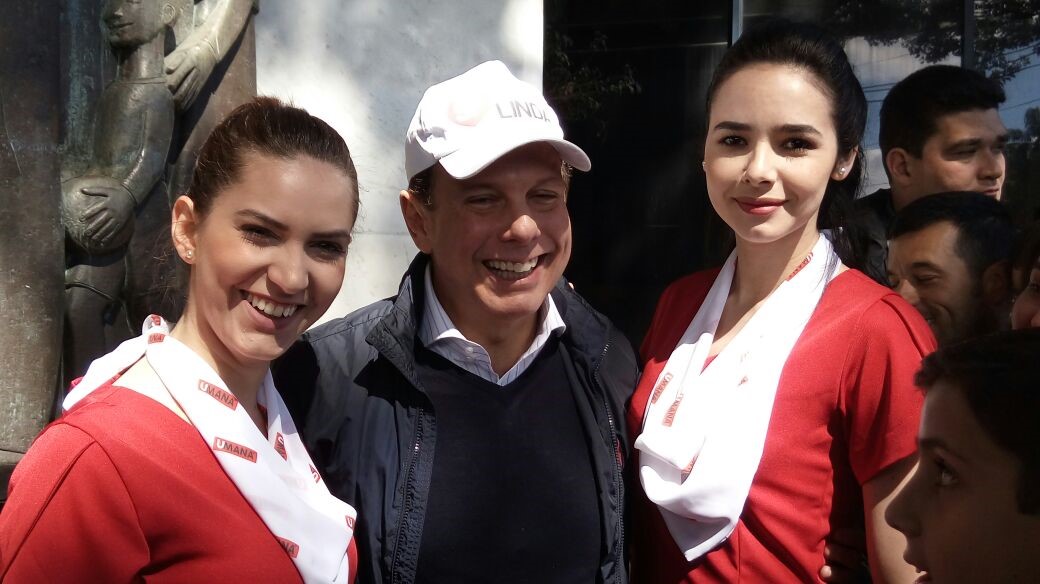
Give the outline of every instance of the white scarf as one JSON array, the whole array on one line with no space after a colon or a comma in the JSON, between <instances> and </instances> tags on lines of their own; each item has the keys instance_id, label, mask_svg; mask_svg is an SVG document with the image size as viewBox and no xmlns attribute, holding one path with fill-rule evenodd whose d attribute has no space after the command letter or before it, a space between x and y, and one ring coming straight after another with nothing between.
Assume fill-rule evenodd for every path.
<instances>
[{"instance_id":1,"label":"white scarf","mask_svg":"<svg viewBox=\"0 0 1040 584\"><path fill-rule=\"evenodd\" d=\"M213 369L187 346L168 335L169 329L163 318L153 315L142 325L142 336L123 343L112 352L94 361L81 381L62 403L66 411L92 391L121 373L144 356L169 393L158 390L137 390L171 409L170 396L200 433L223 469L290 556L306 583L348 583L349 570L347 551L357 514L351 506L332 496L313 465L293 422L268 373L258 396L259 403L267 407L268 431L265 437Z\"/></svg>"},{"instance_id":2,"label":"white scarf","mask_svg":"<svg viewBox=\"0 0 1040 584\"><path fill-rule=\"evenodd\" d=\"M639 456L641 482L649 499L657 504L671 534L689 562L703 555L725 540L734 529L741 514L760 461L779 379L790 353L816 307L828 283L837 275L842 265L826 237L821 235L806 262L764 300L763 304L705 370L705 365L735 272L736 251L730 255L695 317L671 354L648 401L642 431L635 443Z\"/></svg>"}]
</instances>

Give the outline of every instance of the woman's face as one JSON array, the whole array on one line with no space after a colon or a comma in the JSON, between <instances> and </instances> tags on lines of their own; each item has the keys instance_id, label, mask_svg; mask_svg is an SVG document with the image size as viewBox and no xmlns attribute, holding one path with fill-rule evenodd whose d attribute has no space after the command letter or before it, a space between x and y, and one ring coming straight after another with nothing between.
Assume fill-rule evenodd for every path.
<instances>
[{"instance_id":1,"label":"woman's face","mask_svg":"<svg viewBox=\"0 0 1040 584\"><path fill-rule=\"evenodd\" d=\"M344 274L347 249L355 217L355 186L345 173L334 165L303 155L288 159L251 153L245 156L239 179L217 193L205 218L187 217L188 239L176 239L182 259L188 245L193 253L187 308L196 320L203 343L216 360L242 363L267 362L280 355L327 310L340 288ZM175 220L185 220L175 210Z\"/></svg>"},{"instance_id":2,"label":"woman's face","mask_svg":"<svg viewBox=\"0 0 1040 584\"><path fill-rule=\"evenodd\" d=\"M719 86L712 101L705 150L705 169L710 200L717 213L734 231L738 239L750 243L770 243L788 238L815 239L817 216L829 179L841 180L848 174L854 153L847 153L840 162L831 100L811 73L788 65L756 63L738 70Z\"/></svg>"}]
</instances>

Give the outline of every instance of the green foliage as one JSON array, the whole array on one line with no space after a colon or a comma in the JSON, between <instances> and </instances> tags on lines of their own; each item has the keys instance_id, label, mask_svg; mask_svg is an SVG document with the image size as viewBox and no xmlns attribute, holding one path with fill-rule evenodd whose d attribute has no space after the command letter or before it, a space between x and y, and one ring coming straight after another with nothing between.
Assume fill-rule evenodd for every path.
<instances>
[{"instance_id":1,"label":"green foliage","mask_svg":"<svg viewBox=\"0 0 1040 584\"><path fill-rule=\"evenodd\" d=\"M595 125L597 134L602 137L606 130L607 113L611 106L624 96L639 94L641 89L630 66L625 64L618 73L608 73L586 62L576 63L570 53L575 50L574 42L567 34L554 30L547 30L545 42L547 49L543 65L543 77L548 99L562 119L572 122L591 122ZM607 36L597 30L587 48L581 47L582 52L604 52L607 48Z\"/></svg>"}]
</instances>

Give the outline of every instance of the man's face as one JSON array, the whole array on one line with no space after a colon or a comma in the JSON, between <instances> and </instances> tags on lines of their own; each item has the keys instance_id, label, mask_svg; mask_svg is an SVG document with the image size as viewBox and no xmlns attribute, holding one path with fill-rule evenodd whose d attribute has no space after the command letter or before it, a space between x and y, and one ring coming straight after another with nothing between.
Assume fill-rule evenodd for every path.
<instances>
[{"instance_id":1,"label":"man's face","mask_svg":"<svg viewBox=\"0 0 1040 584\"><path fill-rule=\"evenodd\" d=\"M925 317L940 343L944 344L971 336L978 329L983 306L978 292L980 285L972 275L967 264L960 256L957 249L958 230L950 221L940 221L918 231L903 234L889 241L888 264L889 281L893 288Z\"/></svg>"},{"instance_id":2,"label":"man's face","mask_svg":"<svg viewBox=\"0 0 1040 584\"><path fill-rule=\"evenodd\" d=\"M936 124L936 132L928 138L923 147L920 159L908 154L907 158L909 189L913 199L935 193L951 191L977 191L1000 199L1004 179L1005 163L1004 148L1007 141L1007 130L1003 124L996 109L963 111L940 117Z\"/></svg>"},{"instance_id":3,"label":"man's face","mask_svg":"<svg viewBox=\"0 0 1040 584\"><path fill-rule=\"evenodd\" d=\"M544 143L534 143L513 150L473 177L462 180L454 179L438 164L433 170L431 206L412 200L415 211L408 225L418 248L431 256L433 284L439 299L462 332L502 329L504 324L535 315L566 267L571 253L571 223L566 205L567 185L561 174L562 160L554 148Z\"/></svg>"},{"instance_id":4,"label":"man's face","mask_svg":"<svg viewBox=\"0 0 1040 584\"><path fill-rule=\"evenodd\" d=\"M907 536L906 560L928 575L920 581L948 584L987 582L1022 583L1040 581L1040 559L1037 555L1037 543L1040 539L1040 516L1025 514L1018 509L1017 498L1021 463L1013 454L999 447L978 422L961 390L943 379L928 392L920 420L918 464L908 481L886 510L886 521Z\"/></svg>"}]
</instances>

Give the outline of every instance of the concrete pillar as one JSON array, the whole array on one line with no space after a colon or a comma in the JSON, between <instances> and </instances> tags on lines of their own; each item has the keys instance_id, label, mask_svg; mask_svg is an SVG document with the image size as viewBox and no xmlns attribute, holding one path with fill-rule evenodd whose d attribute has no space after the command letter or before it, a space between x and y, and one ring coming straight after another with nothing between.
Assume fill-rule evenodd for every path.
<instances>
[{"instance_id":1,"label":"concrete pillar","mask_svg":"<svg viewBox=\"0 0 1040 584\"><path fill-rule=\"evenodd\" d=\"M60 223L60 131L61 111L59 23L60 13L59 0L20 0L4 3L4 17L0 19L0 324L0 499L6 498L7 481L14 466L49 417L58 383L62 332L63 263L63 233Z\"/></svg>"}]
</instances>

